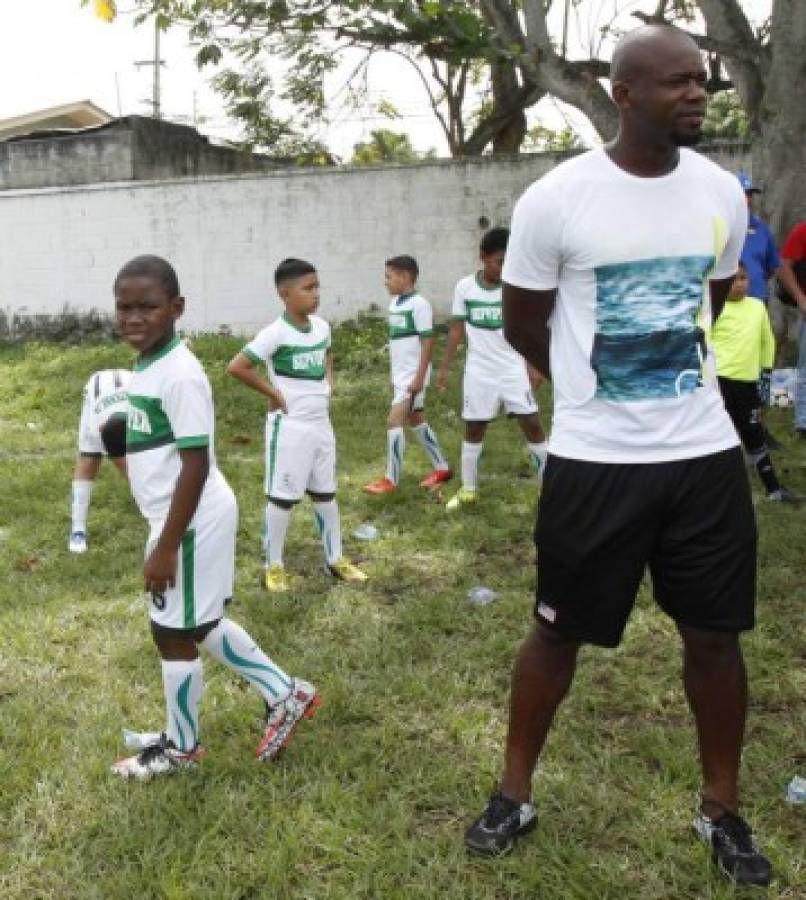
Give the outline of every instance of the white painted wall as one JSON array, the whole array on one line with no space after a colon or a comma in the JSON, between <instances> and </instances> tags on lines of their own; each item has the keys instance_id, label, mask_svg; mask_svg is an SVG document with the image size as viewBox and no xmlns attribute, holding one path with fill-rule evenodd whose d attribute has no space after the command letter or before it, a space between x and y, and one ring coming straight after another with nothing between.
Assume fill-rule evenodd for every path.
<instances>
[{"instance_id":1,"label":"white painted wall","mask_svg":"<svg viewBox=\"0 0 806 900\"><path fill-rule=\"evenodd\" d=\"M549 155L517 159L432 162L408 167L325 170L295 170L253 175L0 192L0 306L8 313L58 313L67 305L74 309L112 311L112 280L123 262L140 253L157 253L174 263L188 304L183 326L188 330L216 331L224 324L237 333L252 334L282 309L273 291L272 270L283 257L299 256L317 265L323 285L321 314L334 322L347 319L374 303L384 306L383 263L387 257L407 252L417 258L421 269L420 288L440 316L448 314L454 281L474 268L482 216L493 225L508 224L512 206L524 188L557 162ZM725 154L716 159L733 171L750 163L744 155Z\"/></svg>"}]
</instances>

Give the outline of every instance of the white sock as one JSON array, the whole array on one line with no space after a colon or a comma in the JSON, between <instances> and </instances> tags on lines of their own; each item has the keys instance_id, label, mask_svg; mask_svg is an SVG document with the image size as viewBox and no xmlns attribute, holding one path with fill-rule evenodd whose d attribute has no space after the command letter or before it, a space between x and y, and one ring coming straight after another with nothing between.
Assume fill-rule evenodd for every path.
<instances>
[{"instance_id":1,"label":"white sock","mask_svg":"<svg viewBox=\"0 0 806 900\"><path fill-rule=\"evenodd\" d=\"M449 468L447 461L443 455L436 435L427 423L423 423L413 428L419 442L426 452L428 456L432 466L436 470L444 470Z\"/></svg>"},{"instance_id":2,"label":"white sock","mask_svg":"<svg viewBox=\"0 0 806 900\"><path fill-rule=\"evenodd\" d=\"M269 705L275 705L278 701L286 698L291 690L292 679L270 659L243 628L228 618L222 618L217 625L202 642L202 646L212 655L250 683L261 695Z\"/></svg>"},{"instance_id":3,"label":"white sock","mask_svg":"<svg viewBox=\"0 0 806 900\"><path fill-rule=\"evenodd\" d=\"M94 482L89 480L73 480L72 486L71 518L72 522L71 531L74 532L78 531L86 533L88 513Z\"/></svg>"},{"instance_id":4,"label":"white sock","mask_svg":"<svg viewBox=\"0 0 806 900\"><path fill-rule=\"evenodd\" d=\"M277 564L282 565L284 545L289 524L291 511L269 501L266 506L265 523L265 558L269 565Z\"/></svg>"},{"instance_id":5,"label":"white sock","mask_svg":"<svg viewBox=\"0 0 806 900\"><path fill-rule=\"evenodd\" d=\"M318 528L322 541L326 562L331 564L342 558L342 547L339 510L335 498L325 502L314 502L314 510Z\"/></svg>"},{"instance_id":6,"label":"white sock","mask_svg":"<svg viewBox=\"0 0 806 900\"><path fill-rule=\"evenodd\" d=\"M193 750L199 741L199 731L198 708L203 689L203 667L201 658L192 661L180 660L162 660L162 675L166 704L167 720L166 735L179 750L187 752Z\"/></svg>"},{"instance_id":7,"label":"white sock","mask_svg":"<svg viewBox=\"0 0 806 900\"><path fill-rule=\"evenodd\" d=\"M530 458L535 468L539 484L542 483L548 452L548 442L544 440L542 443L535 443L527 442Z\"/></svg>"},{"instance_id":8,"label":"white sock","mask_svg":"<svg viewBox=\"0 0 806 900\"><path fill-rule=\"evenodd\" d=\"M401 475L403 457L405 450L405 435L402 427L396 427L387 430L387 466L386 477L396 485L399 483Z\"/></svg>"},{"instance_id":9,"label":"white sock","mask_svg":"<svg viewBox=\"0 0 806 900\"><path fill-rule=\"evenodd\" d=\"M483 447L483 443L471 443L467 441L463 441L462 445L461 460L461 476L463 488L473 491L477 491L478 479L478 465Z\"/></svg>"}]
</instances>

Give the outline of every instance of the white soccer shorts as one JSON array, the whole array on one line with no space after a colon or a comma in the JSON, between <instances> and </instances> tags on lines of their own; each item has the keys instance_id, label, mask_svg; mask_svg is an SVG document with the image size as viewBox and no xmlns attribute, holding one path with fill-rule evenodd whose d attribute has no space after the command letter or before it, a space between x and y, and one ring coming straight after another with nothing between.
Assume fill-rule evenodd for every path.
<instances>
[{"instance_id":1,"label":"white soccer shorts","mask_svg":"<svg viewBox=\"0 0 806 900\"><path fill-rule=\"evenodd\" d=\"M160 594L151 594L150 613L152 621L164 627L174 629L192 629L206 623L215 621L224 615L224 603L233 596L235 565L235 549L238 514L236 498L227 485L226 492L217 497L213 508L195 516L183 538L179 550L175 586ZM146 550L146 557L155 545L164 523L152 527Z\"/></svg>"},{"instance_id":2,"label":"white soccer shorts","mask_svg":"<svg viewBox=\"0 0 806 900\"><path fill-rule=\"evenodd\" d=\"M507 414L522 416L536 413L538 409L525 368L520 372L506 372L496 378L480 376L466 371L463 380L463 400L462 417L464 421L490 422L497 417L502 406Z\"/></svg>"},{"instance_id":3,"label":"white soccer shorts","mask_svg":"<svg viewBox=\"0 0 806 900\"><path fill-rule=\"evenodd\" d=\"M425 400L426 390L430 380L431 369L429 368L423 390L413 397L408 390L409 385L414 381L416 374L416 370L395 373L392 381L393 391L392 407L405 402L410 403L410 411L423 411L425 404Z\"/></svg>"},{"instance_id":4,"label":"white soccer shorts","mask_svg":"<svg viewBox=\"0 0 806 900\"><path fill-rule=\"evenodd\" d=\"M329 419L313 420L301 420L292 418L282 413L271 413L266 418L266 455L265 488L266 496L289 501L297 501L302 499L306 491L318 494L331 494L336 492L336 447L335 436Z\"/></svg>"}]
</instances>

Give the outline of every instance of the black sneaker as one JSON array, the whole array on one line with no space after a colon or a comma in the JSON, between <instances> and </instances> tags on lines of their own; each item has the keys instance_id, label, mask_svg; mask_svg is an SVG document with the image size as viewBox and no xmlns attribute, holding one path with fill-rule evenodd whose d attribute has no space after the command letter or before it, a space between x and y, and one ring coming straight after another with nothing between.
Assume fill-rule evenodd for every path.
<instances>
[{"instance_id":1,"label":"black sneaker","mask_svg":"<svg viewBox=\"0 0 806 900\"><path fill-rule=\"evenodd\" d=\"M770 883L772 872L771 864L758 850L752 838L752 830L742 818L730 812L723 813L718 819L713 820L699 812L693 821L693 827L702 839L711 846L713 859L722 873L737 885L747 885L766 886Z\"/></svg>"},{"instance_id":2,"label":"black sneaker","mask_svg":"<svg viewBox=\"0 0 806 900\"><path fill-rule=\"evenodd\" d=\"M496 791L491 797L481 817L466 830L464 841L468 851L481 855L494 857L504 855L511 851L517 838L532 831L538 822L535 807L530 803L522 803L508 798Z\"/></svg>"}]
</instances>

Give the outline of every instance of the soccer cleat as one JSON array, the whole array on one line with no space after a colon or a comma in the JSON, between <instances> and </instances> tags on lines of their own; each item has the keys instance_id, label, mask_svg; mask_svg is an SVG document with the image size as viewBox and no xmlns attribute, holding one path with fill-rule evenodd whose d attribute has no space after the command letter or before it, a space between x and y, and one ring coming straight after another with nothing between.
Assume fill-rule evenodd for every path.
<instances>
[{"instance_id":1,"label":"soccer cleat","mask_svg":"<svg viewBox=\"0 0 806 900\"><path fill-rule=\"evenodd\" d=\"M493 857L501 856L510 852L514 846L516 839L532 831L538 822L535 807L530 803L521 803L506 797L499 791L493 794L480 818L466 830L464 840L467 850L475 854Z\"/></svg>"},{"instance_id":2,"label":"soccer cleat","mask_svg":"<svg viewBox=\"0 0 806 900\"><path fill-rule=\"evenodd\" d=\"M446 511L451 512L458 510L461 506L475 504L478 499L477 491L462 487L446 504Z\"/></svg>"},{"instance_id":3,"label":"soccer cleat","mask_svg":"<svg viewBox=\"0 0 806 900\"><path fill-rule=\"evenodd\" d=\"M364 486L363 490L369 494L378 495L393 493L396 489L396 484L387 477L384 477Z\"/></svg>"},{"instance_id":4,"label":"soccer cleat","mask_svg":"<svg viewBox=\"0 0 806 900\"><path fill-rule=\"evenodd\" d=\"M264 576L264 585L267 591L271 593L282 593L288 591L289 587L289 580L283 567L281 564L271 564L265 569Z\"/></svg>"},{"instance_id":5,"label":"soccer cleat","mask_svg":"<svg viewBox=\"0 0 806 900\"><path fill-rule=\"evenodd\" d=\"M435 469L424 478L420 483L420 487L430 490L434 490L441 484L451 479L453 475L452 469Z\"/></svg>"},{"instance_id":6,"label":"soccer cleat","mask_svg":"<svg viewBox=\"0 0 806 900\"><path fill-rule=\"evenodd\" d=\"M800 499L785 487L780 487L778 490L771 492L767 495L767 500L788 505L797 506L799 505Z\"/></svg>"},{"instance_id":7,"label":"soccer cleat","mask_svg":"<svg viewBox=\"0 0 806 900\"><path fill-rule=\"evenodd\" d=\"M75 531L70 534L68 545L69 552L76 554L82 554L87 552L88 546L85 532L81 531Z\"/></svg>"},{"instance_id":8,"label":"soccer cleat","mask_svg":"<svg viewBox=\"0 0 806 900\"><path fill-rule=\"evenodd\" d=\"M111 768L111 773L123 778L134 778L141 781L147 781L156 776L172 774L182 770L195 768L200 760L207 752L199 743L192 751L186 752L181 751L162 733L158 740L145 747L136 755L118 760Z\"/></svg>"},{"instance_id":9,"label":"soccer cleat","mask_svg":"<svg viewBox=\"0 0 806 900\"><path fill-rule=\"evenodd\" d=\"M713 859L722 873L737 885L749 885L764 886L769 885L772 873L771 863L758 851L752 837L752 831L746 822L739 816L729 812L724 813L714 821L699 811L693 822L693 827L702 840L711 846Z\"/></svg>"},{"instance_id":10,"label":"soccer cleat","mask_svg":"<svg viewBox=\"0 0 806 900\"><path fill-rule=\"evenodd\" d=\"M335 578L342 581L354 583L362 583L368 581L368 576L349 560L345 556L334 562L326 565L327 571Z\"/></svg>"},{"instance_id":11,"label":"soccer cleat","mask_svg":"<svg viewBox=\"0 0 806 900\"><path fill-rule=\"evenodd\" d=\"M257 757L262 761L274 759L289 743L296 727L302 718L312 718L321 704L321 698L312 685L294 677L290 693L286 698L275 705L267 708L267 716L265 732L257 750Z\"/></svg>"}]
</instances>

